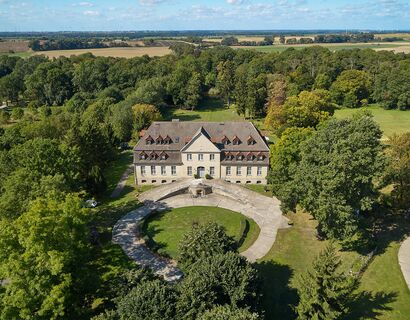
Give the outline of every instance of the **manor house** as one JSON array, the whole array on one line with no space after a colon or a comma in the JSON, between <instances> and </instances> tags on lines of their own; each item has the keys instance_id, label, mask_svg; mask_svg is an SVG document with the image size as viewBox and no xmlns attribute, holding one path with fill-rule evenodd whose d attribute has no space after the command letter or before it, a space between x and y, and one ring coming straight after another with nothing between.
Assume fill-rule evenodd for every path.
<instances>
[{"instance_id":1,"label":"manor house","mask_svg":"<svg viewBox=\"0 0 410 320\"><path fill-rule=\"evenodd\" d=\"M192 177L222 179L232 183L265 184L269 166L269 149L264 138L251 122L185 122L174 120L167 122L153 122L149 128L141 133L140 140L134 148L134 168L136 184L161 184L173 182L178 179Z\"/></svg>"}]
</instances>

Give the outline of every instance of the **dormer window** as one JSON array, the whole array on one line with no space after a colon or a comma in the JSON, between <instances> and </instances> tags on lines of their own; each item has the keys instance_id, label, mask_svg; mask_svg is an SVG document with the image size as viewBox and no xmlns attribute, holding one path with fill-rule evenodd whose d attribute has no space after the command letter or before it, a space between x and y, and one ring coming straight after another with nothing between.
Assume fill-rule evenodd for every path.
<instances>
[{"instance_id":1,"label":"dormer window","mask_svg":"<svg viewBox=\"0 0 410 320\"><path fill-rule=\"evenodd\" d=\"M265 156L263 154L259 153L257 157L258 161L261 161L265 159Z\"/></svg>"},{"instance_id":2,"label":"dormer window","mask_svg":"<svg viewBox=\"0 0 410 320\"><path fill-rule=\"evenodd\" d=\"M230 143L229 139L225 136L223 136L222 141L221 139L222 144L227 145Z\"/></svg>"},{"instance_id":3,"label":"dormer window","mask_svg":"<svg viewBox=\"0 0 410 320\"><path fill-rule=\"evenodd\" d=\"M248 145L254 145L256 142L252 136L249 136L247 140Z\"/></svg>"},{"instance_id":4,"label":"dormer window","mask_svg":"<svg viewBox=\"0 0 410 320\"><path fill-rule=\"evenodd\" d=\"M233 155L231 153L227 152L226 154L225 152L225 159L228 160L232 160L233 159Z\"/></svg>"},{"instance_id":5,"label":"dormer window","mask_svg":"<svg viewBox=\"0 0 410 320\"><path fill-rule=\"evenodd\" d=\"M233 145L239 145L241 141L240 140L237 136L234 136L232 141L233 143Z\"/></svg>"},{"instance_id":6,"label":"dormer window","mask_svg":"<svg viewBox=\"0 0 410 320\"><path fill-rule=\"evenodd\" d=\"M240 153L238 153L236 157L237 160L243 160L244 156Z\"/></svg>"},{"instance_id":7,"label":"dormer window","mask_svg":"<svg viewBox=\"0 0 410 320\"><path fill-rule=\"evenodd\" d=\"M146 144L149 145L153 144L154 143L154 139L149 135L146 139Z\"/></svg>"},{"instance_id":8,"label":"dormer window","mask_svg":"<svg viewBox=\"0 0 410 320\"><path fill-rule=\"evenodd\" d=\"M156 140L156 144L162 144L164 140L163 139L161 135L159 135Z\"/></svg>"},{"instance_id":9,"label":"dormer window","mask_svg":"<svg viewBox=\"0 0 410 320\"><path fill-rule=\"evenodd\" d=\"M168 156L165 152L162 152L160 155L160 160L166 160Z\"/></svg>"},{"instance_id":10,"label":"dormer window","mask_svg":"<svg viewBox=\"0 0 410 320\"><path fill-rule=\"evenodd\" d=\"M169 136L168 134L164 139L164 141L163 139L164 144L168 144L172 143L172 140Z\"/></svg>"},{"instance_id":11,"label":"dormer window","mask_svg":"<svg viewBox=\"0 0 410 320\"><path fill-rule=\"evenodd\" d=\"M252 153L248 153L247 155L247 159L248 161L252 161L254 159L254 155Z\"/></svg>"},{"instance_id":12,"label":"dormer window","mask_svg":"<svg viewBox=\"0 0 410 320\"><path fill-rule=\"evenodd\" d=\"M140 155L140 160L146 160L147 158L147 154L144 152L143 151Z\"/></svg>"},{"instance_id":13,"label":"dormer window","mask_svg":"<svg viewBox=\"0 0 410 320\"><path fill-rule=\"evenodd\" d=\"M153 151L152 151L149 156L150 158L150 160L155 160L157 158L157 154Z\"/></svg>"}]
</instances>

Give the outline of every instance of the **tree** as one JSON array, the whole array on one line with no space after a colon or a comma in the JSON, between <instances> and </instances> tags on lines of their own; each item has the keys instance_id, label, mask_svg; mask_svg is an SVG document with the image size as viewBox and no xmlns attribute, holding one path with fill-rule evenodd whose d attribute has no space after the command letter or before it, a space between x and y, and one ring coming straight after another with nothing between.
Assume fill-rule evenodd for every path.
<instances>
[{"instance_id":1,"label":"tree","mask_svg":"<svg viewBox=\"0 0 410 320\"><path fill-rule=\"evenodd\" d=\"M175 306L177 297L175 291L172 286L160 280L156 280L152 281L147 281L140 283L118 302L117 311L121 319L138 320L152 320L175 319Z\"/></svg>"},{"instance_id":2,"label":"tree","mask_svg":"<svg viewBox=\"0 0 410 320\"><path fill-rule=\"evenodd\" d=\"M199 101L201 97L201 83L200 74L196 72L194 73L193 73L191 78L188 82L187 87L187 93L186 106L190 106L191 110L194 110L198 105Z\"/></svg>"},{"instance_id":3,"label":"tree","mask_svg":"<svg viewBox=\"0 0 410 320\"><path fill-rule=\"evenodd\" d=\"M410 198L410 132L399 135L394 135L389 139L386 153L389 160L389 164L386 171L384 179L386 184L393 184L393 188L392 195L395 200L395 204L398 208L407 209L409 208Z\"/></svg>"},{"instance_id":4,"label":"tree","mask_svg":"<svg viewBox=\"0 0 410 320\"><path fill-rule=\"evenodd\" d=\"M279 74L275 74L268 77L268 89L267 91L268 97L266 105L265 104L267 114L265 120L265 125L270 128L278 128L283 124L284 120L281 116L284 102L285 102L287 97L286 90L287 86L286 79L283 75Z\"/></svg>"},{"instance_id":5,"label":"tree","mask_svg":"<svg viewBox=\"0 0 410 320\"><path fill-rule=\"evenodd\" d=\"M300 300L295 309L299 319L304 320L316 319L319 320L326 320L339 319L348 314L353 292L356 287L356 280L352 277L340 271L341 261L337 254L334 245L330 244L314 259L312 270L309 270L297 278L296 283Z\"/></svg>"},{"instance_id":6,"label":"tree","mask_svg":"<svg viewBox=\"0 0 410 320\"><path fill-rule=\"evenodd\" d=\"M297 186L295 183L295 173L297 172L301 159L301 150L303 142L309 138L313 134L314 130L311 128L287 128L282 134L280 138L271 148L270 164L271 166L268 176L268 182L272 187L272 191L281 201L281 206L286 210L295 210L299 199L299 194L297 191Z\"/></svg>"},{"instance_id":7,"label":"tree","mask_svg":"<svg viewBox=\"0 0 410 320\"><path fill-rule=\"evenodd\" d=\"M224 62L220 62L217 67L216 88L220 93L229 106L233 92L235 83L233 81L235 73L235 67L232 61L229 60Z\"/></svg>"},{"instance_id":8,"label":"tree","mask_svg":"<svg viewBox=\"0 0 410 320\"><path fill-rule=\"evenodd\" d=\"M279 40L279 41L281 44L285 44L285 42L286 40L284 35L280 35Z\"/></svg>"},{"instance_id":9,"label":"tree","mask_svg":"<svg viewBox=\"0 0 410 320\"><path fill-rule=\"evenodd\" d=\"M152 122L155 121L160 120L162 117L160 113L156 107L152 105L142 104L137 104L132 107L132 111L134 119L134 129L138 132L145 128L145 129L149 127Z\"/></svg>"},{"instance_id":10,"label":"tree","mask_svg":"<svg viewBox=\"0 0 410 320\"><path fill-rule=\"evenodd\" d=\"M186 273L186 276L179 286L179 298L177 304L177 311L178 319L195 319L200 314L216 305L222 305L227 304L233 307L244 308L248 307L257 308L259 295L257 272L244 258L233 252L229 252L225 254L218 254L200 259L190 266Z\"/></svg>"},{"instance_id":11,"label":"tree","mask_svg":"<svg viewBox=\"0 0 410 320\"><path fill-rule=\"evenodd\" d=\"M235 247L235 240L227 235L224 228L216 223L211 222L203 225L194 224L191 230L184 235L179 245L180 256L179 261L183 265L187 266L202 258L218 254L225 253L229 251L233 251Z\"/></svg>"},{"instance_id":12,"label":"tree","mask_svg":"<svg viewBox=\"0 0 410 320\"><path fill-rule=\"evenodd\" d=\"M272 107L269 117L269 122L275 126L274 129L280 135L286 128L293 127L309 127L314 128L327 119L333 114L334 110L328 90L317 89L312 91L303 91L296 96L292 96L287 98L283 106Z\"/></svg>"},{"instance_id":13,"label":"tree","mask_svg":"<svg viewBox=\"0 0 410 320\"><path fill-rule=\"evenodd\" d=\"M5 319L45 319L78 318L79 307L83 302L83 295L88 284L85 266L89 258L88 235L88 211L82 207L82 200L75 195L60 195L54 194L35 200L30 206L29 210L22 215L13 223L1 223L0 242L0 257L1 275L10 280L1 296L0 303L1 317Z\"/></svg>"},{"instance_id":14,"label":"tree","mask_svg":"<svg viewBox=\"0 0 410 320\"><path fill-rule=\"evenodd\" d=\"M217 306L212 309L205 312L197 318L200 320L257 320L262 318L256 313L251 312L246 309L239 309L233 308L227 304L223 306Z\"/></svg>"},{"instance_id":15,"label":"tree","mask_svg":"<svg viewBox=\"0 0 410 320\"><path fill-rule=\"evenodd\" d=\"M0 124L7 124L10 120L10 114L6 111L0 111Z\"/></svg>"},{"instance_id":16,"label":"tree","mask_svg":"<svg viewBox=\"0 0 410 320\"><path fill-rule=\"evenodd\" d=\"M15 120L20 120L24 115L24 110L22 108L16 107L12 109L12 118Z\"/></svg>"},{"instance_id":17,"label":"tree","mask_svg":"<svg viewBox=\"0 0 410 320\"><path fill-rule=\"evenodd\" d=\"M116 139L121 142L128 141L130 140L134 126L133 113L131 107L122 104L112 105L111 110L110 123L113 130L113 133Z\"/></svg>"},{"instance_id":18,"label":"tree","mask_svg":"<svg viewBox=\"0 0 410 320\"><path fill-rule=\"evenodd\" d=\"M343 120L331 119L320 126L317 132L304 142L301 151L301 158L295 178L295 183L298 187L300 195L300 204L318 220L318 230L320 235L332 238L347 239L356 231L360 213L371 210L376 197L375 179L379 177L384 169L385 159L381 153L382 147L380 140L382 133L379 127L368 113L359 113L352 118Z\"/></svg>"},{"instance_id":19,"label":"tree","mask_svg":"<svg viewBox=\"0 0 410 320\"><path fill-rule=\"evenodd\" d=\"M76 65L74 72L73 81L74 85L82 92L95 93L107 87L107 74L109 67L108 58L97 57L99 58L87 59Z\"/></svg>"},{"instance_id":20,"label":"tree","mask_svg":"<svg viewBox=\"0 0 410 320\"><path fill-rule=\"evenodd\" d=\"M231 36L230 37L226 37L222 39L221 44L221 45L228 46L233 46L238 44L238 38Z\"/></svg>"},{"instance_id":21,"label":"tree","mask_svg":"<svg viewBox=\"0 0 410 320\"><path fill-rule=\"evenodd\" d=\"M332 85L330 89L335 103L351 108L359 107L362 100L369 98L371 90L371 79L369 75L366 71L356 70L345 70L338 76L336 80Z\"/></svg>"}]
</instances>

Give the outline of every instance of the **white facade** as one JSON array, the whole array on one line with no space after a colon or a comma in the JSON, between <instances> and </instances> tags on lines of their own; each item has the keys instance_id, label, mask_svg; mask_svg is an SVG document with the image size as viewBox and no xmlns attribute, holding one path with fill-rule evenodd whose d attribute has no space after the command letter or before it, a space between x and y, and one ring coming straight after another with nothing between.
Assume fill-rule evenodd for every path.
<instances>
[{"instance_id":1,"label":"white facade","mask_svg":"<svg viewBox=\"0 0 410 320\"><path fill-rule=\"evenodd\" d=\"M159 184L170 183L182 178L195 178L193 177L220 179L233 183L250 184L266 184L266 178L268 173L269 163L266 152L263 157L252 156L248 158L241 156L240 161L236 159L227 160L223 155L223 151L219 149L202 128L179 150L177 158L173 158L163 159L159 156L156 160L151 159L144 161L140 158L134 161L135 183L139 185L150 184ZM146 151L142 150L133 157L141 157L141 154L149 155L151 151ZM246 154L246 150L240 153ZM165 147L161 145L163 151Z\"/></svg>"}]
</instances>

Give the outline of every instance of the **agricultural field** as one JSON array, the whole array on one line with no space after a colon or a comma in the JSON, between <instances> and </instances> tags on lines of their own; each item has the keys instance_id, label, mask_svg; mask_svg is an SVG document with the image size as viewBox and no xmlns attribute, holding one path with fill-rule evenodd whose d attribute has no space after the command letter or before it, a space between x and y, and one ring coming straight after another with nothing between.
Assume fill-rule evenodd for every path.
<instances>
[{"instance_id":1,"label":"agricultural field","mask_svg":"<svg viewBox=\"0 0 410 320\"><path fill-rule=\"evenodd\" d=\"M152 56L163 56L172 52L168 47L120 47L118 48L109 48L87 49L64 50L60 50L46 51L36 52L35 54L48 56L50 58L56 58L62 56L69 57L75 55L80 55L86 53L91 53L96 56L127 58L140 57L145 55Z\"/></svg>"},{"instance_id":2,"label":"agricultural field","mask_svg":"<svg viewBox=\"0 0 410 320\"><path fill-rule=\"evenodd\" d=\"M13 39L9 40L4 40L0 41L0 53L17 53L28 52L29 50L29 41L25 40L16 39Z\"/></svg>"}]
</instances>

